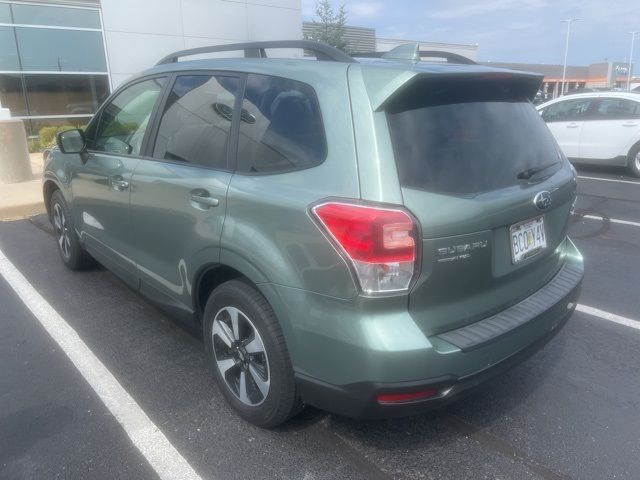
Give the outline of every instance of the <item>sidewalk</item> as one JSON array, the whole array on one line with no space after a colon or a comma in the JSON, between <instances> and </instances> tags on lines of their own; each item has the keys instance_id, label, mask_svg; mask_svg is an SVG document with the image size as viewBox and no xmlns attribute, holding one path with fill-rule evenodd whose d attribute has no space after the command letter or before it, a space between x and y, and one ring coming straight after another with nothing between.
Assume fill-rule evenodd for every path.
<instances>
[{"instance_id":1,"label":"sidewalk","mask_svg":"<svg viewBox=\"0 0 640 480\"><path fill-rule=\"evenodd\" d=\"M0 183L0 221L21 218L45 212L42 194L41 182L43 166L42 153L34 153L30 155L33 176L31 181L10 184Z\"/></svg>"}]
</instances>

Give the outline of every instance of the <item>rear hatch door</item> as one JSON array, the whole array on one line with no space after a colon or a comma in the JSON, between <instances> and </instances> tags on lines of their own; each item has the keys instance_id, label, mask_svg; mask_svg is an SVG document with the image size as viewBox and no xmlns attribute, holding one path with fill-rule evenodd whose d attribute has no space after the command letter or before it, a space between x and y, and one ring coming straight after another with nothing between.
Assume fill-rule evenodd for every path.
<instances>
[{"instance_id":1,"label":"rear hatch door","mask_svg":"<svg viewBox=\"0 0 640 480\"><path fill-rule=\"evenodd\" d=\"M571 207L575 198L576 182L571 168L530 101L537 89L537 83L530 78L504 74L476 74L449 78L445 75L417 78L398 91L384 107L389 128L404 204L419 220L422 240L421 271L409 297L410 312L428 335L436 334L466 325L491 315L520 301L540 288L557 273L563 262L565 241Z\"/></svg>"}]
</instances>

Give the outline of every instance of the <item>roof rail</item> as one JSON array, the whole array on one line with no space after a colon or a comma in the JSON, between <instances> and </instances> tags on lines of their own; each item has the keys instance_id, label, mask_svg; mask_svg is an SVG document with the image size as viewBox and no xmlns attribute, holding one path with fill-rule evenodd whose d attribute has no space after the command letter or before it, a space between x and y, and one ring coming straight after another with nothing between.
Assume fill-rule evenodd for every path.
<instances>
[{"instance_id":1,"label":"roof rail","mask_svg":"<svg viewBox=\"0 0 640 480\"><path fill-rule=\"evenodd\" d=\"M315 53L318 60L354 63L356 60L342 51L327 44L321 42L310 40L280 40L278 41L272 41L252 42L211 46L194 48L175 52L161 59L156 65L173 63L177 62L180 57L202 54L219 52L236 51L244 50L244 56L247 58L267 58L265 49L275 49L300 48Z\"/></svg>"},{"instance_id":2,"label":"roof rail","mask_svg":"<svg viewBox=\"0 0 640 480\"><path fill-rule=\"evenodd\" d=\"M401 61L415 63L420 61L422 57L429 57L446 59L447 63L468 64L477 64L474 61L461 55L445 51L435 50L419 50L419 42L413 42L400 45L387 52L367 52L354 54L355 57L370 58L380 58L393 61Z\"/></svg>"},{"instance_id":3,"label":"roof rail","mask_svg":"<svg viewBox=\"0 0 640 480\"><path fill-rule=\"evenodd\" d=\"M474 65L478 63L464 56L457 54L449 52L439 51L434 51L430 50L428 51L420 51L419 53L421 57L426 57L443 58L447 60L447 63L452 63Z\"/></svg>"}]
</instances>

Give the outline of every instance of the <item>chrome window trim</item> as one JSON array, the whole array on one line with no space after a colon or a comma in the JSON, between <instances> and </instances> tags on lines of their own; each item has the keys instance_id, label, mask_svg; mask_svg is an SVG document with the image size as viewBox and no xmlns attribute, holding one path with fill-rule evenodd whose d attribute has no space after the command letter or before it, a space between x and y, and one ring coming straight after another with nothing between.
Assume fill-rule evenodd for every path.
<instances>
[{"instance_id":1,"label":"chrome window trim","mask_svg":"<svg viewBox=\"0 0 640 480\"><path fill-rule=\"evenodd\" d=\"M0 27L12 27L29 28L40 29L63 30L84 31L103 32L102 28L98 29L99 28L75 27L44 25L22 24L14 23L0 23Z\"/></svg>"},{"instance_id":2,"label":"chrome window trim","mask_svg":"<svg viewBox=\"0 0 640 480\"><path fill-rule=\"evenodd\" d=\"M88 10L99 10L100 8L99 4L96 4L96 6L80 5L70 1L67 3L60 3L68 0L61 0L61 2L52 2L50 3L46 1L40 2L34 2L28 1L28 2L17 0L0 0L0 3L11 4L30 5L50 7L61 8L72 8Z\"/></svg>"}]
</instances>

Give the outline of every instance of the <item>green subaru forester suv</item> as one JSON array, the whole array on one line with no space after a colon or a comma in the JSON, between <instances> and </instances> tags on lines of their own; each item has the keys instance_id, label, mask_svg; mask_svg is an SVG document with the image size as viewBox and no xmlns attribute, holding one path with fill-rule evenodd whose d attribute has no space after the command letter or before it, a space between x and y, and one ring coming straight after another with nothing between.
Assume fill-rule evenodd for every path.
<instances>
[{"instance_id":1,"label":"green subaru forester suv","mask_svg":"<svg viewBox=\"0 0 640 480\"><path fill-rule=\"evenodd\" d=\"M98 261L144 295L202 332L213 377L231 406L248 421L266 427L282 423L308 404L357 419L413 414L443 404L526 358L558 332L575 308L583 275L583 258L566 234L576 193L576 175L531 103L542 79L534 74L484 67L452 54L426 52L445 60L421 62L418 46L404 46L380 58L356 60L324 44L307 41L279 41L208 47L177 52L116 89L85 129L62 132L46 164L43 191L62 261L73 271ZM302 48L319 60L266 58L266 49ZM178 60L185 56L244 49L244 58Z\"/></svg>"}]
</instances>

